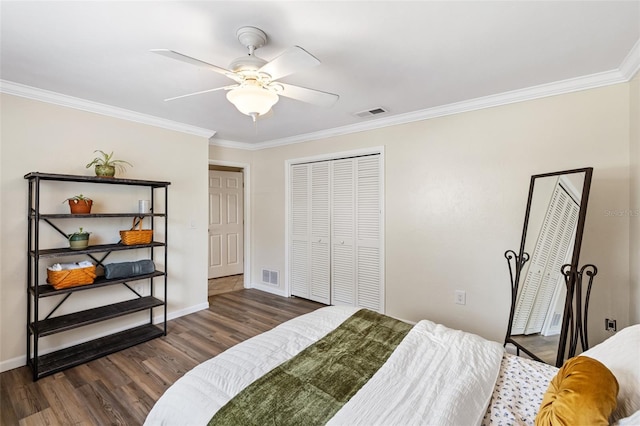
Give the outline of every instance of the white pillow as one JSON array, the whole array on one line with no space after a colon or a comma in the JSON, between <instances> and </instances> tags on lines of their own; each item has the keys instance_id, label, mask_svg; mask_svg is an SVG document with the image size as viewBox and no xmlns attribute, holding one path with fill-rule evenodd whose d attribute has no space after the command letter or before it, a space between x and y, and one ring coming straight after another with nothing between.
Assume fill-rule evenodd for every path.
<instances>
[{"instance_id":1,"label":"white pillow","mask_svg":"<svg viewBox=\"0 0 640 426\"><path fill-rule=\"evenodd\" d=\"M619 420L620 421L616 424L619 426L635 426L640 425L640 410L630 416Z\"/></svg>"},{"instance_id":2,"label":"white pillow","mask_svg":"<svg viewBox=\"0 0 640 426\"><path fill-rule=\"evenodd\" d=\"M615 375L620 387L617 400L617 407L610 420L615 421L632 415L640 409L640 324L625 328L599 344L581 354L595 359L601 362Z\"/></svg>"}]
</instances>

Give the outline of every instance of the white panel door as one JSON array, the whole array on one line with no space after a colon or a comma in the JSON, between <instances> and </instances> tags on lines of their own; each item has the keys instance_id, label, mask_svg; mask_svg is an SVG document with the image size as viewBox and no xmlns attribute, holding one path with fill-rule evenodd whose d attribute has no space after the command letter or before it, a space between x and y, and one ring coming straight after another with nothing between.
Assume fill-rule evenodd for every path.
<instances>
[{"instance_id":1,"label":"white panel door","mask_svg":"<svg viewBox=\"0 0 640 426\"><path fill-rule=\"evenodd\" d=\"M244 266L243 261L243 219L244 215L243 204L243 172L234 172L209 170L209 224L208 228L209 244L209 278L215 278L243 273Z\"/></svg>"}]
</instances>

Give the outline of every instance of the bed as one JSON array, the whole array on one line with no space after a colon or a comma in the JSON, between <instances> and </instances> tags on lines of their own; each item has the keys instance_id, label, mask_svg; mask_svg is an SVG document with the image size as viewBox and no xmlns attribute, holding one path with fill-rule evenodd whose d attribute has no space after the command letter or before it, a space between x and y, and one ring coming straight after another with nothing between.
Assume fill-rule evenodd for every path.
<instances>
[{"instance_id":1,"label":"bed","mask_svg":"<svg viewBox=\"0 0 640 426\"><path fill-rule=\"evenodd\" d=\"M239 344L195 367L172 385L155 404L144 425L264 424L403 425L419 424L458 425L495 425L534 424L544 398L548 398L550 383L563 372L554 367L506 353L502 344L425 320L412 326L373 312L350 307L329 306L299 317ZM633 415L640 407L638 389L638 350L640 326L634 326L630 337L618 332L614 354L619 354L620 342L630 342L631 355L615 360L612 376L617 371L616 391L620 382L618 408L623 407L612 421ZM596 346L593 350L594 358L606 359L612 351ZM327 356L333 351L332 358L317 359L313 356ZM371 360L380 357L379 366Z\"/></svg>"}]
</instances>

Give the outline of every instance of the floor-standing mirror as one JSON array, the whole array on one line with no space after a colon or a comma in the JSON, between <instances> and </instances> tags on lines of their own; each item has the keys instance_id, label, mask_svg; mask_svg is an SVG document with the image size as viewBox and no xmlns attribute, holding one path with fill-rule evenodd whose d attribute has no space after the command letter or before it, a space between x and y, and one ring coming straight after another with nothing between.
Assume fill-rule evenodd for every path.
<instances>
[{"instance_id":1,"label":"floor-standing mirror","mask_svg":"<svg viewBox=\"0 0 640 426\"><path fill-rule=\"evenodd\" d=\"M509 263L512 291L511 309L505 344L511 344L534 359L558 366L564 362L569 330L573 336L578 328L583 326L580 320L576 326L576 300L581 300L582 296L578 288L576 297L576 281L581 281L584 270L579 269L579 258L593 168L584 168L531 176L529 192L519 253L509 250L504 254ZM583 309L578 301L578 309ZM586 335L586 328L582 331Z\"/></svg>"}]
</instances>

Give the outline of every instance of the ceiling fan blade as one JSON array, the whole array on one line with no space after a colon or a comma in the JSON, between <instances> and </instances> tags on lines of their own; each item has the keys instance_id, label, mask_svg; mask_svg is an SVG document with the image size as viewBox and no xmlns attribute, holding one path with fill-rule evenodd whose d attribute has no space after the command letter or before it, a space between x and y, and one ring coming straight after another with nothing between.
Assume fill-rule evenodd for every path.
<instances>
[{"instance_id":1,"label":"ceiling fan blade","mask_svg":"<svg viewBox=\"0 0 640 426\"><path fill-rule=\"evenodd\" d=\"M293 85L278 82L274 84L282 86L283 90L276 92L280 95L301 101L325 107L332 107L339 98L339 95Z\"/></svg>"},{"instance_id":2,"label":"ceiling fan blade","mask_svg":"<svg viewBox=\"0 0 640 426\"><path fill-rule=\"evenodd\" d=\"M221 90L228 90L239 86L235 84L233 85L215 88L187 94L169 98L163 100L166 101L170 101L178 99L192 96L211 92Z\"/></svg>"},{"instance_id":3,"label":"ceiling fan blade","mask_svg":"<svg viewBox=\"0 0 640 426\"><path fill-rule=\"evenodd\" d=\"M173 59L181 61L219 73L228 76L234 72L223 68L191 57L168 49L152 49L151 52Z\"/></svg>"},{"instance_id":4,"label":"ceiling fan blade","mask_svg":"<svg viewBox=\"0 0 640 426\"><path fill-rule=\"evenodd\" d=\"M269 74L273 81L291 74L298 71L315 66L320 64L320 61L304 49L298 46L293 46L285 51L280 55L260 68L259 71Z\"/></svg>"}]
</instances>

